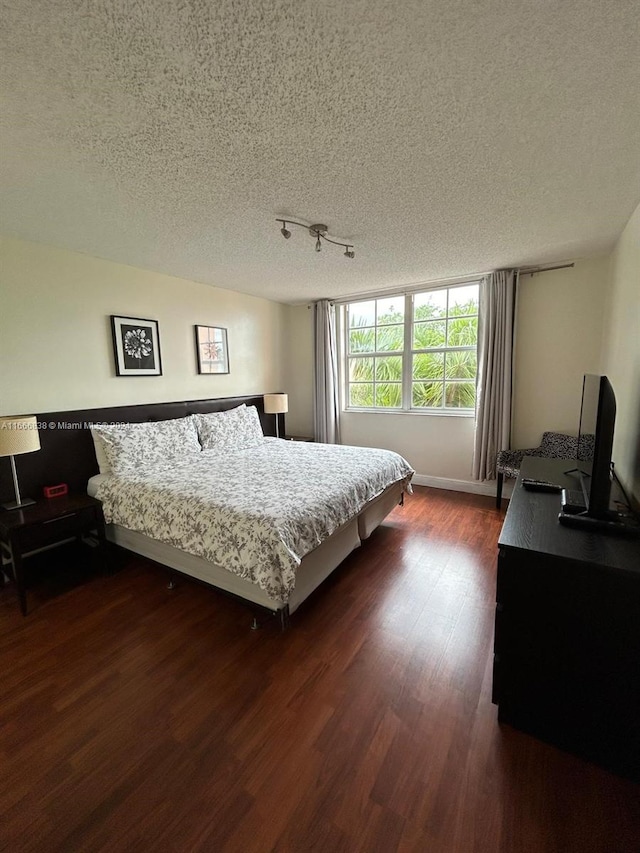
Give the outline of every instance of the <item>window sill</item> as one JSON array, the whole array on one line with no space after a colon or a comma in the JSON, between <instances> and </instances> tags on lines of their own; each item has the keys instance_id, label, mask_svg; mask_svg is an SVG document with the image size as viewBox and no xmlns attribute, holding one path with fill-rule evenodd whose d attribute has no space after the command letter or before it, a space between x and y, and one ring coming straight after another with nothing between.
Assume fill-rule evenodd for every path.
<instances>
[{"instance_id":1,"label":"window sill","mask_svg":"<svg viewBox=\"0 0 640 853\"><path fill-rule=\"evenodd\" d=\"M344 414L375 414L411 416L417 416L421 417L426 416L446 417L475 418L475 410L464 410L416 409L408 410L385 408L361 408L349 407L341 409Z\"/></svg>"}]
</instances>

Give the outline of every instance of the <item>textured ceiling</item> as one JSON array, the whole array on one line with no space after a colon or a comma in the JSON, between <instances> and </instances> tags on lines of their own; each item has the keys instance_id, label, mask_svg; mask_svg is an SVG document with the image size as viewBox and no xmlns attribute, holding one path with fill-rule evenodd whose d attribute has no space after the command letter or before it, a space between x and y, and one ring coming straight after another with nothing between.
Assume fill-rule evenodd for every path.
<instances>
[{"instance_id":1,"label":"textured ceiling","mask_svg":"<svg viewBox=\"0 0 640 853\"><path fill-rule=\"evenodd\" d=\"M456 0L344 0L319 4L296 0L13 0L4 8L0 52L3 98L0 230L6 233L285 302L356 293L512 265L554 261L596 254L611 247L640 198L640 18L637 0ZM355 243L356 260L346 260L338 246L314 252L312 239L299 228L287 242L279 234L276 215L329 224L329 235Z\"/></svg>"}]
</instances>

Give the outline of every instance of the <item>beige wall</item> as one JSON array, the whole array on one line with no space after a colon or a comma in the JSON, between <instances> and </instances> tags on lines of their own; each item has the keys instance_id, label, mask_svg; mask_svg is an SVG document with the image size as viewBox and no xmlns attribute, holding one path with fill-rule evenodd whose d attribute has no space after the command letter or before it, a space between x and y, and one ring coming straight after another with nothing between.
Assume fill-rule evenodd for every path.
<instances>
[{"instance_id":1,"label":"beige wall","mask_svg":"<svg viewBox=\"0 0 640 853\"><path fill-rule=\"evenodd\" d=\"M611 256L611 290L604 330L602 352L602 370L610 378L616 397L617 411L613 453L617 474L640 506L640 206L638 206L628 223Z\"/></svg>"},{"instance_id":2,"label":"beige wall","mask_svg":"<svg viewBox=\"0 0 640 853\"><path fill-rule=\"evenodd\" d=\"M403 454L418 473L417 482L473 491L491 492L493 487L474 483L470 478L474 423L471 417L382 414L366 414L354 412L344 412L341 419L342 441L346 444L387 448ZM289 393L290 410L287 419L287 430L294 434L313 435L312 413L313 371L313 335L312 312L305 306L290 306L287 315L286 386Z\"/></svg>"},{"instance_id":3,"label":"beige wall","mask_svg":"<svg viewBox=\"0 0 640 853\"><path fill-rule=\"evenodd\" d=\"M474 420L470 417L411 414L366 414L355 412L344 412L341 423L343 442L347 444L381 447L395 451L403 455L416 471L416 483L426 485L441 485L446 488L458 488L465 491L488 491L471 480L471 464L473 444ZM438 483L439 479L448 481Z\"/></svg>"},{"instance_id":4,"label":"beige wall","mask_svg":"<svg viewBox=\"0 0 640 853\"><path fill-rule=\"evenodd\" d=\"M0 415L257 393L272 390L288 390L290 409L286 419L289 434L312 435L313 344L312 313L307 306L289 306L24 241L0 239ZM614 458L625 481L639 483L638 421L640 417L639 280L640 213L637 209L611 257L578 262L575 268L523 279L520 289L514 391L513 446L536 445L545 428L576 432L583 372L608 372L619 400ZM343 434L345 443L388 447L405 455L425 482L478 491L470 476L474 420L462 417L344 413ZM164 376L124 379L115 376L109 320L110 313L159 319ZM231 374L223 376L197 376L192 328L195 323L227 326L229 333Z\"/></svg>"},{"instance_id":5,"label":"beige wall","mask_svg":"<svg viewBox=\"0 0 640 853\"><path fill-rule=\"evenodd\" d=\"M524 448L538 445L543 432L547 429L577 435L579 420L583 374L601 372L600 357L604 315L609 295L609 257L577 261L574 268L521 277L519 287L516 331L513 397L512 447Z\"/></svg>"},{"instance_id":6,"label":"beige wall","mask_svg":"<svg viewBox=\"0 0 640 853\"><path fill-rule=\"evenodd\" d=\"M284 348L283 335L286 307L277 303L30 242L0 238L0 414L32 413L127 404L230 396L284 390ZM163 376L124 378L115 375L109 315L115 314L159 320ZM226 376L202 376L197 374L193 325L220 325L228 328L231 373Z\"/></svg>"},{"instance_id":7,"label":"beige wall","mask_svg":"<svg viewBox=\"0 0 640 853\"><path fill-rule=\"evenodd\" d=\"M576 262L575 268L522 278L518 303L514 405L513 447L538 445L543 430L552 429L575 433L578 426L583 373L601 371L600 354L605 309L609 292L609 257ZM493 492L495 484L479 484L471 479L474 423L470 417L346 413L342 414L342 436L344 443L393 449L405 456L417 472L416 482L470 491ZM289 340L287 386L290 396L290 414L287 421L288 429L306 434L311 430L313 357L311 314L305 306L289 308L287 336Z\"/></svg>"},{"instance_id":8,"label":"beige wall","mask_svg":"<svg viewBox=\"0 0 640 853\"><path fill-rule=\"evenodd\" d=\"M516 323L517 330L514 378L514 410L512 447L537 446L544 430L550 429L577 434L583 373L599 371L603 318L608 291L609 259L601 258L577 262L575 268L524 277L520 281ZM366 415L346 412L343 416L343 440L347 443L381 445L402 453L418 472L418 482L448 485L447 480L453 480L452 487L473 491L493 492L494 483L481 486L471 479L474 425L472 417Z\"/></svg>"},{"instance_id":9,"label":"beige wall","mask_svg":"<svg viewBox=\"0 0 640 853\"><path fill-rule=\"evenodd\" d=\"M471 456L473 437L473 418L463 417L381 414L366 414L354 412L343 412L341 422L343 444L382 447L396 451L405 456L419 474L418 482L435 484L439 479L446 478L448 486L488 491L470 481ZM292 434L313 435L313 311L305 306L289 306L287 314L285 382L289 397L289 413L287 417L287 430Z\"/></svg>"}]
</instances>

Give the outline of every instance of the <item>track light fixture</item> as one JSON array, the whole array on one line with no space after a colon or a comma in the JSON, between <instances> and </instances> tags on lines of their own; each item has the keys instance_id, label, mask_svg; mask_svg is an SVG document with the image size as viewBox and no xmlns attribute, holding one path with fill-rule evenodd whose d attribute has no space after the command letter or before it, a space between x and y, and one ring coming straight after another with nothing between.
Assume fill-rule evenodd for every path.
<instances>
[{"instance_id":1,"label":"track light fixture","mask_svg":"<svg viewBox=\"0 0 640 853\"><path fill-rule=\"evenodd\" d=\"M323 224L316 224L309 226L305 224L289 220L276 219L277 222L282 223L281 233L286 240L291 236L291 232L286 228L287 224L294 225L306 229L312 238L316 240L315 247L315 251L319 253L322 249L322 240L345 248L344 256L351 259L355 258L354 246L334 240L326 236L328 228Z\"/></svg>"}]
</instances>

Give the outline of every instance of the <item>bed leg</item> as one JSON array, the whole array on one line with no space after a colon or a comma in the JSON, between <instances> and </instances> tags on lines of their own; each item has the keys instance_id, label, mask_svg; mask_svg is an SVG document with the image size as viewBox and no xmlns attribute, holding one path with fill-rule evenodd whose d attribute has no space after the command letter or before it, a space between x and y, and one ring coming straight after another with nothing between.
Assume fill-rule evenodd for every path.
<instances>
[{"instance_id":1,"label":"bed leg","mask_svg":"<svg viewBox=\"0 0 640 853\"><path fill-rule=\"evenodd\" d=\"M176 586L175 575L172 573L170 573L168 582L167 587L168 590L173 590Z\"/></svg>"},{"instance_id":2,"label":"bed leg","mask_svg":"<svg viewBox=\"0 0 640 853\"><path fill-rule=\"evenodd\" d=\"M251 625L250 627L252 631L257 631L260 627L260 625L256 616L254 614Z\"/></svg>"},{"instance_id":3,"label":"bed leg","mask_svg":"<svg viewBox=\"0 0 640 853\"><path fill-rule=\"evenodd\" d=\"M278 611L279 618L281 630L282 632L286 631L290 624L290 619L289 606L287 605Z\"/></svg>"},{"instance_id":4,"label":"bed leg","mask_svg":"<svg viewBox=\"0 0 640 853\"><path fill-rule=\"evenodd\" d=\"M399 500L399 504L400 506L404 506L404 492L402 492Z\"/></svg>"}]
</instances>

